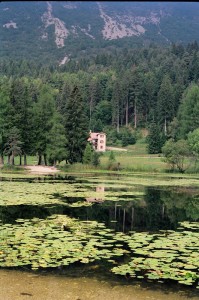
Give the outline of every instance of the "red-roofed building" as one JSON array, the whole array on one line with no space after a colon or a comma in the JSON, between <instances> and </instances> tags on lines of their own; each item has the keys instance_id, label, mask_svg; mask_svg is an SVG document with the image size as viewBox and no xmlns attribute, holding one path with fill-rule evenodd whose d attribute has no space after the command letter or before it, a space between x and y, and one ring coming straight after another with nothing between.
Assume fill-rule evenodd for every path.
<instances>
[{"instance_id":1,"label":"red-roofed building","mask_svg":"<svg viewBox=\"0 0 199 300\"><path fill-rule=\"evenodd\" d=\"M93 145L93 149L98 152L105 152L106 150L106 134L102 132L98 133L95 133L90 131L90 138L89 136L88 141Z\"/></svg>"}]
</instances>

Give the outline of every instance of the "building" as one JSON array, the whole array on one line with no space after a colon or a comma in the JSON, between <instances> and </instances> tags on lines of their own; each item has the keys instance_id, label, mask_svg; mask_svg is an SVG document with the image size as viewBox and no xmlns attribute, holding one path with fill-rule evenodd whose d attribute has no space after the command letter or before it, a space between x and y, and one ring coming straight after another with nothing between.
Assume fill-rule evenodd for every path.
<instances>
[{"instance_id":1,"label":"building","mask_svg":"<svg viewBox=\"0 0 199 300\"><path fill-rule=\"evenodd\" d=\"M106 150L106 134L102 132L98 133L95 133L90 131L90 138L89 136L88 141L92 144L95 151L100 152L105 152Z\"/></svg>"}]
</instances>

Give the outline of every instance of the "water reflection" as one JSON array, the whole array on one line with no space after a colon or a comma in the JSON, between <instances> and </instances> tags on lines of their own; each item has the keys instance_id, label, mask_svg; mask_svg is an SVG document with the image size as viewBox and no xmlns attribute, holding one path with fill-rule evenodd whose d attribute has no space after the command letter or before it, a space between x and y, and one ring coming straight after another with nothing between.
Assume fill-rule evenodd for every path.
<instances>
[{"instance_id":1,"label":"water reflection","mask_svg":"<svg viewBox=\"0 0 199 300\"><path fill-rule=\"evenodd\" d=\"M199 191L196 189L158 188L147 187L145 190L144 196L139 200L137 199L129 201L120 200L116 201L105 201L106 195L105 187L102 184L96 187L97 196L94 198L74 198L70 197L65 199L66 205L49 205L40 206L34 205L22 205L0 206L0 220L4 223L13 223L18 218L28 219L33 217L44 218L53 214L62 214L77 218L81 220L95 220L99 222L104 222L108 227L119 231L128 232L129 230L144 231L157 231L161 229L176 229L178 226L178 222L185 221L199 221ZM80 202L80 207L71 207L66 204ZM90 202L91 206L85 206L84 202Z\"/></svg>"},{"instance_id":2,"label":"water reflection","mask_svg":"<svg viewBox=\"0 0 199 300\"><path fill-rule=\"evenodd\" d=\"M97 196L95 197L90 197L86 198L86 201L90 203L100 203L104 202L105 198L105 187L102 185L98 186L95 189Z\"/></svg>"}]
</instances>

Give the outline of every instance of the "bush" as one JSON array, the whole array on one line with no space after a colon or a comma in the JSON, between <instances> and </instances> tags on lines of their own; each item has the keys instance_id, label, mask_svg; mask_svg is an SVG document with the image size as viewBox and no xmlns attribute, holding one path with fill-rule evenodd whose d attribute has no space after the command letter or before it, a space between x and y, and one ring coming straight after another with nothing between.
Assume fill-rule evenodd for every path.
<instances>
[{"instance_id":1,"label":"bush","mask_svg":"<svg viewBox=\"0 0 199 300\"><path fill-rule=\"evenodd\" d=\"M130 129L125 127L124 127L122 128L121 128L119 133L114 129L106 128L105 131L107 135L107 143L110 145L115 145L120 146L120 145L124 147L130 145L132 145L136 143L136 138L134 133L132 133Z\"/></svg>"}]
</instances>

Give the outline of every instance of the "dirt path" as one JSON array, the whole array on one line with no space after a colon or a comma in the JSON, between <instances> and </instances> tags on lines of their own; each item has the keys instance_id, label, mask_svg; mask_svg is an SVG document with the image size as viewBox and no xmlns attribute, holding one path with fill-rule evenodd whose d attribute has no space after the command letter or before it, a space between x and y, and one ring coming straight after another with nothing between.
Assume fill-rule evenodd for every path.
<instances>
[{"instance_id":1,"label":"dirt path","mask_svg":"<svg viewBox=\"0 0 199 300\"><path fill-rule=\"evenodd\" d=\"M127 149L115 147L106 147L106 151L107 150L113 151L111 150L116 151L123 151L127 152Z\"/></svg>"},{"instance_id":2,"label":"dirt path","mask_svg":"<svg viewBox=\"0 0 199 300\"><path fill-rule=\"evenodd\" d=\"M45 174L56 173L60 171L55 167L49 166L48 166L26 166L25 168L32 174Z\"/></svg>"}]
</instances>

